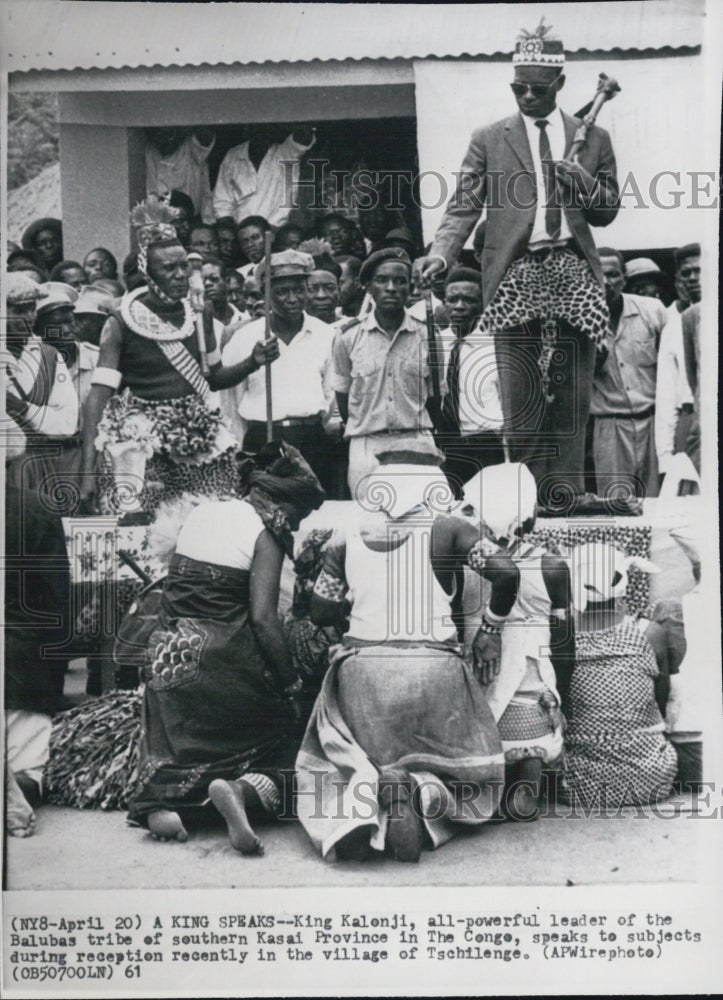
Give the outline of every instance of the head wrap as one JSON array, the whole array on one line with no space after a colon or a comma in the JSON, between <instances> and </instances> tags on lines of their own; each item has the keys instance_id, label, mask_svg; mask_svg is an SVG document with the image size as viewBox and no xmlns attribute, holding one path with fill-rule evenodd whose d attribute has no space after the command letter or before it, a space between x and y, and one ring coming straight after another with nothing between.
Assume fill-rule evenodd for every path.
<instances>
[{"instance_id":1,"label":"head wrap","mask_svg":"<svg viewBox=\"0 0 723 1000\"><path fill-rule=\"evenodd\" d=\"M565 60L563 44L561 40L549 36L552 26L544 26L544 16L533 33L522 29L518 38L513 56L513 66L528 66L563 69Z\"/></svg>"},{"instance_id":2,"label":"head wrap","mask_svg":"<svg viewBox=\"0 0 723 1000\"><path fill-rule=\"evenodd\" d=\"M626 592L628 583L628 570L632 567L647 573L656 573L660 570L651 562L640 557L629 557L608 543L596 542L582 545L573 549L570 558L573 606L580 612L584 611L589 603L598 604L623 596Z\"/></svg>"},{"instance_id":3,"label":"head wrap","mask_svg":"<svg viewBox=\"0 0 723 1000\"><path fill-rule=\"evenodd\" d=\"M11 272L7 274L5 282L6 296L6 301L9 306L14 305L18 306L36 302L41 297L43 293L40 285L25 274L21 272Z\"/></svg>"},{"instance_id":4,"label":"head wrap","mask_svg":"<svg viewBox=\"0 0 723 1000\"><path fill-rule=\"evenodd\" d=\"M519 528L535 516L537 496L536 482L527 466L521 463L506 463L484 468L464 486L464 500L472 505L495 539L509 541L519 534Z\"/></svg>"},{"instance_id":5,"label":"head wrap","mask_svg":"<svg viewBox=\"0 0 723 1000\"><path fill-rule=\"evenodd\" d=\"M149 287L161 301L171 304L176 302L165 294L149 276L147 270L147 254L150 247L161 246L181 245L172 221L178 217L178 212L155 194L149 194L145 200L137 204L130 214L130 221L136 228L136 236L138 245L137 260L138 269L145 277Z\"/></svg>"},{"instance_id":6,"label":"head wrap","mask_svg":"<svg viewBox=\"0 0 723 1000\"><path fill-rule=\"evenodd\" d=\"M357 484L354 499L365 512L380 512L394 519L400 518L415 508L425 503L432 515L439 513L448 513L454 502L453 493L445 476L439 467L413 462L401 462L380 465Z\"/></svg>"},{"instance_id":7,"label":"head wrap","mask_svg":"<svg viewBox=\"0 0 723 1000\"><path fill-rule=\"evenodd\" d=\"M440 469L444 456L432 442L421 440L413 443L400 441L388 443L375 453L380 463L370 474L362 478L355 491L354 499L366 512L382 512L393 518L399 518L424 502L432 512L447 512L453 502L453 496L445 476Z\"/></svg>"},{"instance_id":8,"label":"head wrap","mask_svg":"<svg viewBox=\"0 0 723 1000\"><path fill-rule=\"evenodd\" d=\"M684 260L693 257L700 257L701 253L701 247L699 243L692 243L679 248L674 251L674 257L676 268L680 266Z\"/></svg>"},{"instance_id":9,"label":"head wrap","mask_svg":"<svg viewBox=\"0 0 723 1000\"><path fill-rule=\"evenodd\" d=\"M288 516L278 505L282 503L293 504L302 515L319 508L326 498L326 494L311 468L297 449L283 441L272 441L262 447L255 456L241 454L239 467L242 488L245 492L245 499L252 504L268 529L276 536L287 554L293 554L293 541Z\"/></svg>"},{"instance_id":10,"label":"head wrap","mask_svg":"<svg viewBox=\"0 0 723 1000\"><path fill-rule=\"evenodd\" d=\"M270 277L272 281L284 277L308 277L315 268L314 261L309 253L288 249L277 253L271 253L270 258ZM262 285L265 269L265 260L262 259L255 268L254 275L257 281Z\"/></svg>"}]
</instances>

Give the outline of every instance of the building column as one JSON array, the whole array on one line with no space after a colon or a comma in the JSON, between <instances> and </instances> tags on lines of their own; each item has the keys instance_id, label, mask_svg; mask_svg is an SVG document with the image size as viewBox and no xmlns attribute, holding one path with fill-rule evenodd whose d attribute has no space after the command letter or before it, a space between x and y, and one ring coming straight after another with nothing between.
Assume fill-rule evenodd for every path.
<instances>
[{"instance_id":1,"label":"building column","mask_svg":"<svg viewBox=\"0 0 723 1000\"><path fill-rule=\"evenodd\" d=\"M60 122L60 165L61 203L65 259L81 260L88 251L97 246L104 246L116 256L120 269L123 259L132 249L129 211L145 194L145 172L143 135L140 129L64 123Z\"/></svg>"}]
</instances>

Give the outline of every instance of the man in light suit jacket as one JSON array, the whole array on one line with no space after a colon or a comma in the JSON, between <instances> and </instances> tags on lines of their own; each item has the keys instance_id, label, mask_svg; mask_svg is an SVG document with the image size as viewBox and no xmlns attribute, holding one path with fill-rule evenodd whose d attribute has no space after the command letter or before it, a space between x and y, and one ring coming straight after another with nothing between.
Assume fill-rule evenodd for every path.
<instances>
[{"instance_id":1,"label":"man in light suit jacket","mask_svg":"<svg viewBox=\"0 0 723 1000\"><path fill-rule=\"evenodd\" d=\"M542 22L533 34L524 34L515 47L513 90L520 113L474 131L458 177L457 189L448 204L428 256L415 264L424 283L454 262L481 213L486 208L485 242L481 260L484 311L479 327L495 334L506 439L511 460L525 463L537 478L539 502L566 512L575 510L575 497L583 493L584 447L596 351L609 325L601 269L590 227L610 224L619 209L615 159L609 135L597 126L591 127L576 163L566 157L581 121L558 110L555 98L565 83L563 42L551 38Z\"/></svg>"}]
</instances>

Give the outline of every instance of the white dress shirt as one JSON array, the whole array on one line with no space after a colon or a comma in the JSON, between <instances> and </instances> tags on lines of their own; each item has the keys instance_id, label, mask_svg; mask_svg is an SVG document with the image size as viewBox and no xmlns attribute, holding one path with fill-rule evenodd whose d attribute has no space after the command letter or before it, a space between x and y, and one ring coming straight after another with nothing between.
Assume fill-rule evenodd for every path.
<instances>
[{"instance_id":1,"label":"white dress shirt","mask_svg":"<svg viewBox=\"0 0 723 1000\"><path fill-rule=\"evenodd\" d=\"M207 160L214 144L215 139L207 146L202 145L194 134L185 138L177 150L164 159L154 145L148 144L146 148L146 184L147 194L155 192L161 195L169 194L174 189L182 191L190 197L197 212L208 225L215 221Z\"/></svg>"},{"instance_id":2,"label":"white dress shirt","mask_svg":"<svg viewBox=\"0 0 723 1000\"><path fill-rule=\"evenodd\" d=\"M25 422L29 428L41 434L51 437L70 437L78 430L79 410L78 396L72 379L63 358L59 355L56 359L54 380L47 397L47 402L42 405L30 404L25 413ZM22 391L29 396L44 367L42 359L42 351L40 339L35 335L30 335L18 360L11 358L7 360L7 364ZM16 391L10 382L7 390L12 393Z\"/></svg>"},{"instance_id":3,"label":"white dress shirt","mask_svg":"<svg viewBox=\"0 0 723 1000\"><path fill-rule=\"evenodd\" d=\"M660 473L667 472L666 465L673 454L676 428L682 405L693 403L693 397L687 377L685 367L682 331L682 318L675 301L667 308L668 320L661 334L658 357L656 388L655 437Z\"/></svg>"},{"instance_id":4,"label":"white dress shirt","mask_svg":"<svg viewBox=\"0 0 723 1000\"><path fill-rule=\"evenodd\" d=\"M259 215L267 219L272 226L277 227L285 222L290 212L293 189L298 180L300 158L314 143L305 146L296 142L290 134L284 142L269 147L257 170L249 158L249 141L245 142L229 150L221 164L213 196L213 208L217 218L232 216L237 223L251 215Z\"/></svg>"},{"instance_id":5,"label":"white dress shirt","mask_svg":"<svg viewBox=\"0 0 723 1000\"><path fill-rule=\"evenodd\" d=\"M461 436L468 436L490 431L501 434L503 427L503 417L499 391L498 371L493 336L476 329L470 332L461 345L459 357L459 418ZM443 382L446 383L447 369L452 349L456 338L453 329L449 327L440 333L443 348L444 360Z\"/></svg>"},{"instance_id":6,"label":"white dress shirt","mask_svg":"<svg viewBox=\"0 0 723 1000\"><path fill-rule=\"evenodd\" d=\"M534 122L543 119L521 115L526 130L535 172L538 195L536 211L533 229L528 245L533 246L538 243L551 241L547 231L545 219L546 205L546 191L539 146L541 130ZM548 137L552 157L554 161L563 160L565 149L565 130L560 108L555 108L545 120L549 123L545 130ZM566 240L572 236L565 217L565 211L561 210L561 231L558 240Z\"/></svg>"},{"instance_id":7,"label":"white dress shirt","mask_svg":"<svg viewBox=\"0 0 723 1000\"><path fill-rule=\"evenodd\" d=\"M316 318L304 313L302 330L287 345L279 338L280 357L271 364L273 420L325 415L333 405L334 393L331 384L331 351L335 333L331 326ZM244 421L266 421L265 368L250 375L234 389L238 403L237 412ZM265 319L261 317L239 328L223 350L222 358L224 366L230 367L249 357L256 342L264 339Z\"/></svg>"},{"instance_id":8,"label":"white dress shirt","mask_svg":"<svg viewBox=\"0 0 723 1000\"><path fill-rule=\"evenodd\" d=\"M83 411L92 383L92 376L98 361L100 351L98 346L82 341L78 342L76 361L68 369L77 395L79 407L79 430L83 430Z\"/></svg>"}]
</instances>

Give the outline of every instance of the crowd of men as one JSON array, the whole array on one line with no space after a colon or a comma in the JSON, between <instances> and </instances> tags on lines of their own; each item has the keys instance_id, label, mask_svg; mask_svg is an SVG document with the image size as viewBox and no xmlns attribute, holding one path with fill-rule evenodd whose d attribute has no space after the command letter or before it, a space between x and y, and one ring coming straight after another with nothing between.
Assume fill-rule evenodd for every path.
<instances>
[{"instance_id":1,"label":"crowd of men","mask_svg":"<svg viewBox=\"0 0 723 1000\"><path fill-rule=\"evenodd\" d=\"M619 251L593 239L591 227L607 227L620 209L614 152L609 134L591 122L574 154L580 122L556 105L565 82L563 46L542 24L516 43L511 86L519 112L475 131L433 243L422 249L410 228L395 225L372 242L350 214L328 213L311 233L292 221L288 210L300 159L315 144L315 129L303 127L276 145L249 140L227 152L212 192L206 163L215 138L204 128L185 135L161 129L148 144L146 163L148 198L131 212L137 247L121 264L105 246L90 247L81 260L64 259L62 222L38 218L7 255L6 452L8 494L7 552L34 554L26 532L52 552L63 549L57 514L104 512L103 476L108 477L108 427L118 394L132 402L112 444L142 451L166 499L183 493L232 494L240 479L236 452L258 453L270 435L299 449L330 499L362 498L383 454L393 452L404 469L413 455L444 455L443 473L455 498L480 469L508 462L527 466L539 507L549 514L601 513L599 497L657 497L663 480L693 484L700 473L700 333L701 255L698 243L675 249L675 274L666 276L651 258L625 259ZM50 706L62 689L61 671L44 670L28 618L21 571L9 584L8 622L18 633L6 698L9 771L30 777L18 790L21 811L37 796L48 745ZM37 582L41 613L68 584L49 575ZM499 636L502 619L495 616L481 631ZM520 500L510 493L496 499L506 507ZM17 828L32 832L26 811Z\"/></svg>"},{"instance_id":2,"label":"crowd of men","mask_svg":"<svg viewBox=\"0 0 723 1000\"><path fill-rule=\"evenodd\" d=\"M499 375L501 354L493 332L479 327L484 308L483 279L474 256L466 250L435 282L431 293L437 354L432 358L421 285L413 272L419 253L410 230L391 230L382 246L367 247L354 221L335 213L322 219L316 240L292 225L275 230L271 262L271 340L256 351L258 359L271 361L274 429L303 451L331 498L344 499L373 467L380 436L435 439L446 455L445 471L456 494L479 468L504 461L507 445ZM585 465L586 487L602 497L625 482L636 496L656 496L664 475L674 469L673 456L687 452L699 472L699 431L697 409L697 352L701 289L700 247L693 243L675 250L675 274L667 275L649 258L627 260L613 247L598 250L610 323L595 355ZM128 255L120 273L113 255L102 247L91 248L81 261L63 260L61 223L46 218L30 226L20 247L10 246L6 268L16 276L8 285L9 349L15 360L8 387L8 412L15 424L5 459L28 470L27 451L38 452L38 438L54 444L53 487L80 472L83 411L98 358L102 327L124 293L145 284L134 253ZM264 337L263 250L268 221L261 217L207 224L180 211L175 226L181 245L202 257L203 284L224 366L247 360ZM253 371L241 383L219 392L219 406L240 447L254 451L264 439L266 414L264 373ZM43 366L27 361L33 351L42 358ZM31 478L20 484L37 488L37 476ZM674 283L675 299L666 294Z\"/></svg>"}]
</instances>

